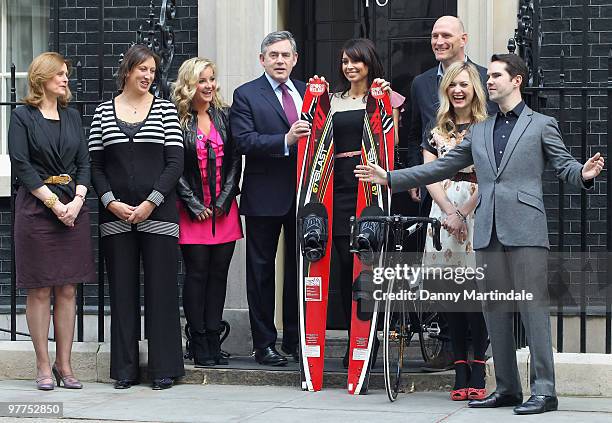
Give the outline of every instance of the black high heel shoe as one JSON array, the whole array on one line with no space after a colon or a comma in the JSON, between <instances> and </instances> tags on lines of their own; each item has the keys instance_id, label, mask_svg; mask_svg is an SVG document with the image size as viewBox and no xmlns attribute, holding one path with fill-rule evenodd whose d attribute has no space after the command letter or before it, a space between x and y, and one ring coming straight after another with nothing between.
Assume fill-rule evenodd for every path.
<instances>
[{"instance_id":1,"label":"black high heel shoe","mask_svg":"<svg viewBox=\"0 0 612 423\"><path fill-rule=\"evenodd\" d=\"M378 351L380 346L380 342L377 336L374 338L374 342L372 350L372 354L371 358L372 364L371 368L373 368L376 366Z\"/></svg>"},{"instance_id":2,"label":"black high heel shoe","mask_svg":"<svg viewBox=\"0 0 612 423\"><path fill-rule=\"evenodd\" d=\"M207 341L209 353L211 359L215 365L228 365L229 363L227 358L222 354L221 350L220 331L207 331L206 334Z\"/></svg>"},{"instance_id":3,"label":"black high heel shoe","mask_svg":"<svg viewBox=\"0 0 612 423\"><path fill-rule=\"evenodd\" d=\"M348 344L343 358L342 361L343 367L344 369L348 369L349 365L349 360L350 344Z\"/></svg>"}]
</instances>

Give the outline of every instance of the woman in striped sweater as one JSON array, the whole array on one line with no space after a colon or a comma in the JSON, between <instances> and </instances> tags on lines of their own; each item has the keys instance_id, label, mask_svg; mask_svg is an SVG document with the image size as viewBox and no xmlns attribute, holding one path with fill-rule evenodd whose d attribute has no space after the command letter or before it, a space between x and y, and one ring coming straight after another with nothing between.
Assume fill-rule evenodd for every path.
<instances>
[{"instance_id":1,"label":"woman in striped sweater","mask_svg":"<svg viewBox=\"0 0 612 423\"><path fill-rule=\"evenodd\" d=\"M174 378L184 375L181 343L177 280L178 266L177 248L178 228L175 187L183 171L183 140L176 109L172 103L155 97L149 92L160 59L146 47L136 44L127 51L118 71L118 86L121 93L112 100L99 105L93 118L89 139L93 185L103 205L99 213L100 230L107 267L111 305L111 378L115 379L115 389L126 389L139 382L138 335L140 326L139 295L141 258L143 263L146 333L148 344L148 374L153 382L153 389L164 389L172 387Z\"/></svg>"}]
</instances>

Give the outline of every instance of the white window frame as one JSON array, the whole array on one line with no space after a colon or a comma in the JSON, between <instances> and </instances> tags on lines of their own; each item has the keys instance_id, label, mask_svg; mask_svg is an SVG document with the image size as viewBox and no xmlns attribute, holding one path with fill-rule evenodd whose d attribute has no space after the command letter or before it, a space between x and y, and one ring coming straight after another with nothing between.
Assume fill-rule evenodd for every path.
<instances>
[{"instance_id":1,"label":"white window frame","mask_svg":"<svg viewBox=\"0 0 612 423\"><path fill-rule=\"evenodd\" d=\"M10 89L8 85L11 79L10 64L7 59L7 55L6 51L8 47L6 41L8 38L8 17L7 0L0 0L0 39L4 41L0 45L0 98L2 102L10 102ZM9 120L5 111L9 106L1 106L3 113L0 114L0 155L8 155L8 149L6 136L8 129ZM15 72L15 79L27 79L27 71ZM26 93L18 93L21 98Z\"/></svg>"},{"instance_id":2,"label":"white window frame","mask_svg":"<svg viewBox=\"0 0 612 423\"><path fill-rule=\"evenodd\" d=\"M8 85L11 79L10 64L7 58L8 41L8 1L16 1L14 0L0 0L0 40L3 40L0 44L0 101L5 102L10 102L10 88ZM10 162L8 154L8 142L7 137L9 121L9 114L5 112L9 110L10 106L0 106L0 197L5 197L10 195ZM25 80L27 77L27 71L15 72L15 80ZM17 92L17 101L24 97L26 92Z\"/></svg>"}]
</instances>

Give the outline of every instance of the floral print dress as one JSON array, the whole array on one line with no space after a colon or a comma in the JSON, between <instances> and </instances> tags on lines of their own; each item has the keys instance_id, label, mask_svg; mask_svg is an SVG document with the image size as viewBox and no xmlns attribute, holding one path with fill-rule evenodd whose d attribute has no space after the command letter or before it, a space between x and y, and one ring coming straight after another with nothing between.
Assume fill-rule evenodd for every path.
<instances>
[{"instance_id":1,"label":"floral print dress","mask_svg":"<svg viewBox=\"0 0 612 423\"><path fill-rule=\"evenodd\" d=\"M431 225L428 227L423 258L423 266L431 266L470 267L475 269L475 256L473 247L474 214L472 210L466 217L467 231L467 237L465 242L461 243L442 227L441 232L441 240L442 250L438 251L433 247L433 230ZM462 141L468 130L469 123L457 126L457 135L444 136L435 128L431 131L427 141L423 142L422 147L441 158ZM466 180L453 180L462 178L452 178L440 182L449 201L457 208L461 207L477 191L477 184ZM440 219L442 223L447 216L433 200L429 217ZM475 171L474 166L470 165L459 172L467 175L459 175L465 177Z\"/></svg>"}]
</instances>

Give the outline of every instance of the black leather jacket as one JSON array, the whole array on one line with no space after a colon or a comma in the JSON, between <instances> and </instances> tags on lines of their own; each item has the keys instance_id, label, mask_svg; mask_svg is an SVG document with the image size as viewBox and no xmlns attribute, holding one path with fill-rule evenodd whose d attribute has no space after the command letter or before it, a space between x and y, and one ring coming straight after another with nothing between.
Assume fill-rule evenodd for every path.
<instances>
[{"instance_id":1,"label":"black leather jacket","mask_svg":"<svg viewBox=\"0 0 612 423\"><path fill-rule=\"evenodd\" d=\"M221 190L217 193L215 205L223 211L225 215L229 213L232 201L240 192L239 186L242 169L242 156L236 152L235 144L230 132L229 121L229 108L216 108L211 105L209 112L212 122L223 141L224 152L221 173ZM184 171L177 185L177 193L193 219L211 205L204 205L204 200L201 177L196 147L197 123L197 116L193 116L184 132Z\"/></svg>"}]
</instances>

